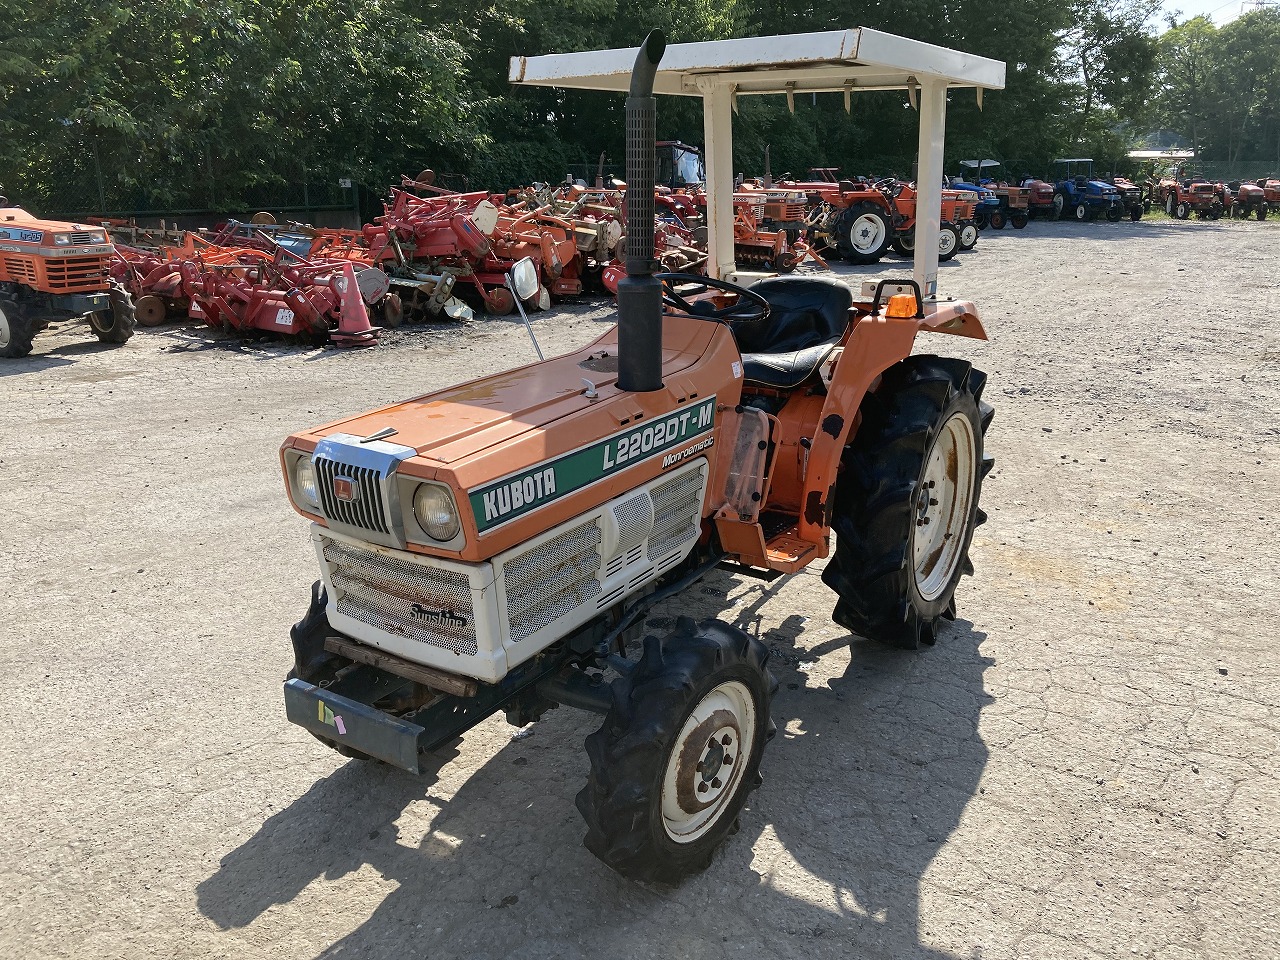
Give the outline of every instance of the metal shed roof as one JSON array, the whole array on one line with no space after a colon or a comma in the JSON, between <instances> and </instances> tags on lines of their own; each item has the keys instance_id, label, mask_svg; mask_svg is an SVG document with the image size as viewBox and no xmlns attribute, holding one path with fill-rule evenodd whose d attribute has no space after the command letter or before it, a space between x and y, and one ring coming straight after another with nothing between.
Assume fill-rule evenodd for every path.
<instances>
[{"instance_id":1,"label":"metal shed roof","mask_svg":"<svg viewBox=\"0 0 1280 960\"><path fill-rule=\"evenodd\" d=\"M737 95L909 89L925 78L944 80L949 87L1004 88L1005 63L866 28L853 28L834 31L668 45L655 81L656 94L702 96L698 80L730 83ZM622 92L628 90L636 48L511 58L509 77L511 83Z\"/></svg>"}]
</instances>

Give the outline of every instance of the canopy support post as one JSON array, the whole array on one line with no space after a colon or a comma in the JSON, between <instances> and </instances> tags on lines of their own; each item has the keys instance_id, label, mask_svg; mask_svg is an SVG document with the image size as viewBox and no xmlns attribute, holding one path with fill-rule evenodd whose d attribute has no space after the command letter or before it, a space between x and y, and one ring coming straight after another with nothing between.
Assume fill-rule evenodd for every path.
<instances>
[{"instance_id":1,"label":"canopy support post","mask_svg":"<svg viewBox=\"0 0 1280 960\"><path fill-rule=\"evenodd\" d=\"M918 283L925 298L936 298L939 263L938 237L941 212L941 188L943 177L944 139L947 81L925 75L920 84L917 194L913 278Z\"/></svg>"},{"instance_id":2,"label":"canopy support post","mask_svg":"<svg viewBox=\"0 0 1280 960\"><path fill-rule=\"evenodd\" d=\"M719 279L725 279L735 274L733 194L734 186L732 136L733 90L729 84L700 82L698 86L703 95L704 137L707 184L708 276Z\"/></svg>"}]
</instances>

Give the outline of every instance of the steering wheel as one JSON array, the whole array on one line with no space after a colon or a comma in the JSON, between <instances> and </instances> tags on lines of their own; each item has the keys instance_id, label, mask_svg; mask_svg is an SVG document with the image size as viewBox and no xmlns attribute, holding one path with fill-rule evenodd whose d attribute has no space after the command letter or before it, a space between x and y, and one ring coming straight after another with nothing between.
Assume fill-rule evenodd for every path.
<instances>
[{"instance_id":1,"label":"steering wheel","mask_svg":"<svg viewBox=\"0 0 1280 960\"><path fill-rule=\"evenodd\" d=\"M653 275L663 283L662 302L688 315L732 324L761 322L768 318L771 306L764 297L749 289L729 282L705 276L685 273L666 272ZM690 284L698 286L697 294L712 289L736 295L738 299L727 307L715 308L709 300L691 303L675 290L677 284Z\"/></svg>"}]
</instances>

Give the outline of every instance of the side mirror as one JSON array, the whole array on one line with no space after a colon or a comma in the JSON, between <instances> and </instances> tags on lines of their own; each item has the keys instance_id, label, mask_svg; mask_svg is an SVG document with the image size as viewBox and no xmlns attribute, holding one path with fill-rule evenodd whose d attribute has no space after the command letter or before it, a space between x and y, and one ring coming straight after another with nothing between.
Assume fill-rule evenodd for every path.
<instances>
[{"instance_id":1,"label":"side mirror","mask_svg":"<svg viewBox=\"0 0 1280 960\"><path fill-rule=\"evenodd\" d=\"M514 293L520 301L526 301L537 295L539 288L538 270L532 259L527 257L513 264L509 274Z\"/></svg>"}]
</instances>

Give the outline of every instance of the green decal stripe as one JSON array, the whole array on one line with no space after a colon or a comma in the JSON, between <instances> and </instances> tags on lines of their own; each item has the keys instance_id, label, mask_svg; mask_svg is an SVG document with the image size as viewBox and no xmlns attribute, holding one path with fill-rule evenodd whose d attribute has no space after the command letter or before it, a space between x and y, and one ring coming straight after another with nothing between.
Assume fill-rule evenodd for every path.
<instances>
[{"instance_id":1,"label":"green decal stripe","mask_svg":"<svg viewBox=\"0 0 1280 960\"><path fill-rule=\"evenodd\" d=\"M532 468L472 490L468 494L478 530L482 532L532 511L618 471L687 444L693 438L710 431L714 426L715 399L714 395L691 406L621 431L608 438Z\"/></svg>"}]
</instances>

